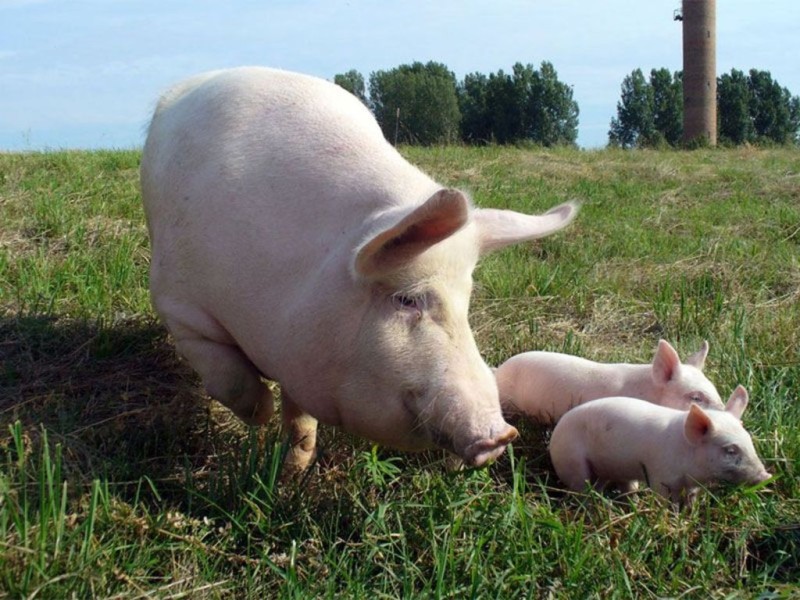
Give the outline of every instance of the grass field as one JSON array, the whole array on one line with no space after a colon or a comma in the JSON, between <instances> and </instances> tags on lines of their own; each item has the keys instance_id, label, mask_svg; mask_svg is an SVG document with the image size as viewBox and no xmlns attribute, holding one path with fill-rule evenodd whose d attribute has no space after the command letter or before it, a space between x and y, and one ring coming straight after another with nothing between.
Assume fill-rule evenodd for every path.
<instances>
[{"instance_id":1,"label":"grass field","mask_svg":"<svg viewBox=\"0 0 800 600\"><path fill-rule=\"evenodd\" d=\"M711 348L706 370L725 398L739 382L752 394L744 420L773 479L764 489L713 488L688 511L677 512L663 499L645 491L627 502L596 494L570 494L560 491L546 453L547 431L520 422L521 439L489 469L449 472L442 453L402 454L321 427L319 460L301 481L281 483L278 425L251 432L203 395L193 371L176 358L168 336L153 316L147 293L148 244L138 190L138 151L0 155L0 598L585 598L589 597L784 598L800 596L800 399L800 153L795 149L700 150L689 152L410 148L404 154L444 183L468 189L477 204L537 212L573 197L584 202L578 220L564 233L490 256L478 267L471 316L478 344L490 365L529 349L559 350L607 361L649 362L660 336L672 342L684 357L707 339Z\"/></svg>"}]
</instances>

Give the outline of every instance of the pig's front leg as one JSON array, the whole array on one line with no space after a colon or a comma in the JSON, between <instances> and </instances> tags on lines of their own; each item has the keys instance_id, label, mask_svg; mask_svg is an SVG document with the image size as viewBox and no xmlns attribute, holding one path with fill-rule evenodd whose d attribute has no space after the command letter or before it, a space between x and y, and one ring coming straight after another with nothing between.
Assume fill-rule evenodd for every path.
<instances>
[{"instance_id":1,"label":"pig's front leg","mask_svg":"<svg viewBox=\"0 0 800 600\"><path fill-rule=\"evenodd\" d=\"M316 448L317 426L317 420L299 407L282 390L282 413L283 435L287 437L290 446L286 459L285 466L290 473L296 473L305 470L309 465L314 457Z\"/></svg>"},{"instance_id":2,"label":"pig's front leg","mask_svg":"<svg viewBox=\"0 0 800 600\"><path fill-rule=\"evenodd\" d=\"M698 487L688 487L682 489L678 499L676 502L676 505L682 508L690 509L698 497L700 488Z\"/></svg>"},{"instance_id":3,"label":"pig's front leg","mask_svg":"<svg viewBox=\"0 0 800 600\"><path fill-rule=\"evenodd\" d=\"M598 490L602 490L608 481L601 481L594 477L591 464L587 458L581 454L578 454L567 457L561 470L560 477L563 483L570 489L577 492L581 492L586 490L588 486L592 486Z\"/></svg>"},{"instance_id":4,"label":"pig's front leg","mask_svg":"<svg viewBox=\"0 0 800 600\"><path fill-rule=\"evenodd\" d=\"M200 375L207 393L227 407L246 424L254 426L262 425L268 422L274 411L274 401L271 391L261 380L259 372L255 367L236 346L220 343L204 338L191 337L176 340L176 349L192 366Z\"/></svg>"},{"instance_id":5,"label":"pig's front leg","mask_svg":"<svg viewBox=\"0 0 800 600\"><path fill-rule=\"evenodd\" d=\"M618 490L621 495L628 495L633 493L637 491L639 487L639 482L635 480L631 480L627 481L620 481L616 482L616 486Z\"/></svg>"},{"instance_id":6,"label":"pig's front leg","mask_svg":"<svg viewBox=\"0 0 800 600\"><path fill-rule=\"evenodd\" d=\"M667 492L661 494L667 497L672 501L676 508L690 508L694 502L699 492L698 486L687 486L685 480L681 480L673 482L669 484L662 484L659 488Z\"/></svg>"}]
</instances>

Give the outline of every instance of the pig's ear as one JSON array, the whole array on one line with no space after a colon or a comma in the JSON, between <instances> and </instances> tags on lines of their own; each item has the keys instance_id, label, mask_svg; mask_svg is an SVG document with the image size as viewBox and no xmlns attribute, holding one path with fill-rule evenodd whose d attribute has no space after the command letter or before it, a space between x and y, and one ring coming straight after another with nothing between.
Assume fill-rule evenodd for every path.
<instances>
[{"instance_id":1,"label":"pig's ear","mask_svg":"<svg viewBox=\"0 0 800 600\"><path fill-rule=\"evenodd\" d=\"M726 404L725 410L741 420L743 413L747 406L749 397L746 388L739 384L733 392Z\"/></svg>"},{"instance_id":2,"label":"pig's ear","mask_svg":"<svg viewBox=\"0 0 800 600\"><path fill-rule=\"evenodd\" d=\"M713 424L709 416L696 404L692 404L685 419L684 433L686 438L690 444L695 445L702 443L705 435L713 429Z\"/></svg>"},{"instance_id":3,"label":"pig's ear","mask_svg":"<svg viewBox=\"0 0 800 600\"><path fill-rule=\"evenodd\" d=\"M542 215L528 215L509 210L493 209L475 209L474 218L479 230L481 255L497 250L512 244L544 237L566 227L574 218L577 214L579 206L577 202L573 201L556 206Z\"/></svg>"},{"instance_id":4,"label":"pig's ear","mask_svg":"<svg viewBox=\"0 0 800 600\"><path fill-rule=\"evenodd\" d=\"M676 377L678 371L681 365L679 356L673 347L666 341L662 339L659 340L657 349L652 364L652 376L655 383L663 386Z\"/></svg>"},{"instance_id":5,"label":"pig's ear","mask_svg":"<svg viewBox=\"0 0 800 600\"><path fill-rule=\"evenodd\" d=\"M442 189L436 193L423 204L405 216L395 224L366 241L360 248L356 256L354 266L357 274L368 277L389 273L423 252L433 245L447 238L464 226L469 217L469 203L460 191L449 189Z\"/></svg>"},{"instance_id":6,"label":"pig's ear","mask_svg":"<svg viewBox=\"0 0 800 600\"><path fill-rule=\"evenodd\" d=\"M685 362L687 364L695 367L702 371L704 367L705 362L709 349L709 345L707 341L708 340L704 340L699 350L695 353L688 357Z\"/></svg>"}]
</instances>

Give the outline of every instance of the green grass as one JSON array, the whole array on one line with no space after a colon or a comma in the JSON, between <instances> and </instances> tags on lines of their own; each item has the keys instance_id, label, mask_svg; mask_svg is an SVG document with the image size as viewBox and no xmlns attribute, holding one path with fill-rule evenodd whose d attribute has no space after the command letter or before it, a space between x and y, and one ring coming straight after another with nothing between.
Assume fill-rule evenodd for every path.
<instances>
[{"instance_id":1,"label":"green grass","mask_svg":"<svg viewBox=\"0 0 800 600\"><path fill-rule=\"evenodd\" d=\"M322 427L319 460L300 482L281 482L277 424L251 432L201 393L196 375L176 357L166 333L153 316L147 292L148 244L137 185L138 152L0 154L0 598L433 597L437 598L734 597L788 598L800 594L800 486L796 480L800 444L800 153L792 149L697 150L692 152L539 150L494 148L405 148L407 157L444 183L469 189L476 204L535 212L574 197L584 203L579 217L565 233L488 256L477 269L471 321L480 347L491 365L530 348L566 351L599 360L649 361L659 336L672 341L685 356L707 338L711 348L706 371L725 397L740 382L752 393L745 423L774 478L764 489L713 488L688 511L677 512L654 493L640 493L631 501L561 492L546 453L547 431L530 423L518 423L522 437L498 462L485 470L448 472L442 453L403 455Z\"/></svg>"}]
</instances>

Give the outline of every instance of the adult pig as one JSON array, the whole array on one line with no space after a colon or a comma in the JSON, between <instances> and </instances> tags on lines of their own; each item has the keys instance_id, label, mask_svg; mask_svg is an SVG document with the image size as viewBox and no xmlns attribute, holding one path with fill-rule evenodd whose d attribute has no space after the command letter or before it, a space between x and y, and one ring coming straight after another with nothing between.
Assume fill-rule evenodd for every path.
<instances>
[{"instance_id":1,"label":"adult pig","mask_svg":"<svg viewBox=\"0 0 800 600\"><path fill-rule=\"evenodd\" d=\"M552 461L559 479L571 489L581 491L589 481L600 488L613 484L623 492L631 491L639 481L647 482L652 489L676 502L691 503L701 484L719 481L738 483L758 483L770 477L757 455L750 436L739 421L749 401L745 387L737 386L723 410L705 410L694 404L686 411L663 407L637 399L620 397L598 399L579 406L566 413L553 430L549 448Z\"/></svg>"},{"instance_id":2,"label":"adult pig","mask_svg":"<svg viewBox=\"0 0 800 600\"><path fill-rule=\"evenodd\" d=\"M294 445L288 462L303 469L314 452L317 420L392 447L414 451L439 445L457 454L469 465L478 466L499 455L518 432L502 419L494 377L478 351L467 321L473 270L480 255L513 243L548 235L568 225L577 209L568 202L540 216L473 208L463 193L440 185L403 159L385 140L370 112L352 95L327 81L268 68L246 67L203 74L173 87L160 100L149 128L141 165L141 185L152 249L150 285L154 307L174 337L177 349L201 376L207 391L248 424L262 424L270 418L274 401L261 376L280 382L283 423Z\"/></svg>"},{"instance_id":3,"label":"adult pig","mask_svg":"<svg viewBox=\"0 0 800 600\"><path fill-rule=\"evenodd\" d=\"M724 405L714 385L702 372L709 347L705 340L699 350L682 363L677 352L666 340L660 340L651 364L601 363L562 353L535 351L518 354L505 361L495 371L503 411L507 414L522 414L544 424L554 424L572 407L598 398L620 396L637 398L672 408L687 410L694 403L702 407L723 409Z\"/></svg>"}]
</instances>

